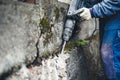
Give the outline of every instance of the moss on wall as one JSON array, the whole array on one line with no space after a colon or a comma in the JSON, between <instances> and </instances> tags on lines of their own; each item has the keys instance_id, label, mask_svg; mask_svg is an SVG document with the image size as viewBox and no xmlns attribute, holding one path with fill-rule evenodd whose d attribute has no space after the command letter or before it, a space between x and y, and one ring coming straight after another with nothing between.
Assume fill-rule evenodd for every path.
<instances>
[{"instance_id":1,"label":"moss on wall","mask_svg":"<svg viewBox=\"0 0 120 80\"><path fill-rule=\"evenodd\" d=\"M42 57L45 58L47 58L51 56L57 55L61 50L60 46L59 48L56 48L52 51L46 51Z\"/></svg>"},{"instance_id":2,"label":"moss on wall","mask_svg":"<svg viewBox=\"0 0 120 80\"><path fill-rule=\"evenodd\" d=\"M44 35L44 33L49 31L50 33L51 29L50 22L48 18L47 17L43 17L40 23L41 25L41 33L43 33Z\"/></svg>"},{"instance_id":3,"label":"moss on wall","mask_svg":"<svg viewBox=\"0 0 120 80\"><path fill-rule=\"evenodd\" d=\"M59 12L60 12L58 7L55 7L54 12L56 21L58 19L60 15Z\"/></svg>"},{"instance_id":4,"label":"moss on wall","mask_svg":"<svg viewBox=\"0 0 120 80\"><path fill-rule=\"evenodd\" d=\"M48 33L47 32L44 38L45 39L43 43L44 43L44 46L46 46L50 41L53 35L53 33L51 32Z\"/></svg>"},{"instance_id":5,"label":"moss on wall","mask_svg":"<svg viewBox=\"0 0 120 80\"><path fill-rule=\"evenodd\" d=\"M89 40L76 40L75 43L76 46L84 46L88 44L89 42Z\"/></svg>"},{"instance_id":6,"label":"moss on wall","mask_svg":"<svg viewBox=\"0 0 120 80\"><path fill-rule=\"evenodd\" d=\"M46 51L43 56L44 58L48 58L52 53L48 51Z\"/></svg>"},{"instance_id":7,"label":"moss on wall","mask_svg":"<svg viewBox=\"0 0 120 80\"><path fill-rule=\"evenodd\" d=\"M74 40L76 41L71 41L67 42L66 47L65 45L65 50L68 51L70 51L72 48L80 46L84 46L89 44L89 40Z\"/></svg>"},{"instance_id":8,"label":"moss on wall","mask_svg":"<svg viewBox=\"0 0 120 80\"><path fill-rule=\"evenodd\" d=\"M68 51L69 51L73 48L75 47L75 43L73 41L69 41L69 43L68 41L65 47L65 50Z\"/></svg>"}]
</instances>

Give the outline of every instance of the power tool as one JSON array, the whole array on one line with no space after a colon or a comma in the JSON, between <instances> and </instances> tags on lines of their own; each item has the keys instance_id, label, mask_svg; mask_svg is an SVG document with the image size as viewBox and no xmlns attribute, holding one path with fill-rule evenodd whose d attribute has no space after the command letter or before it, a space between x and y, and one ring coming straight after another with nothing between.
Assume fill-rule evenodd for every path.
<instances>
[{"instance_id":1,"label":"power tool","mask_svg":"<svg viewBox=\"0 0 120 80\"><path fill-rule=\"evenodd\" d=\"M61 53L64 53L64 48L66 44L66 43L70 38L72 35L76 22L76 18L80 18L79 17L76 13L74 16L74 12L78 9L82 7L83 7L84 2L81 0L72 0L69 7L66 18L64 25L63 36L62 34L63 41L63 45Z\"/></svg>"}]
</instances>

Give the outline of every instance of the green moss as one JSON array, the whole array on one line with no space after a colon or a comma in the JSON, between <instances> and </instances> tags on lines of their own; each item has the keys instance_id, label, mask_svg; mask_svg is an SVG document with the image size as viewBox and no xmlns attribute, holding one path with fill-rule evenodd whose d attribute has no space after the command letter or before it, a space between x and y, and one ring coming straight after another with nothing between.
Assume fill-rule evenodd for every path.
<instances>
[{"instance_id":1,"label":"green moss","mask_svg":"<svg viewBox=\"0 0 120 80\"><path fill-rule=\"evenodd\" d=\"M46 39L50 39L53 35L53 33L51 32L46 34Z\"/></svg>"},{"instance_id":2,"label":"green moss","mask_svg":"<svg viewBox=\"0 0 120 80\"><path fill-rule=\"evenodd\" d=\"M89 42L89 40L77 40L76 42L75 40L75 45L78 46L84 46L88 44Z\"/></svg>"},{"instance_id":3,"label":"green moss","mask_svg":"<svg viewBox=\"0 0 120 80\"><path fill-rule=\"evenodd\" d=\"M66 47L65 45L65 50L68 51L69 51L76 46L84 46L88 44L89 42L89 40L77 40L75 41L71 41L67 42Z\"/></svg>"},{"instance_id":4,"label":"green moss","mask_svg":"<svg viewBox=\"0 0 120 80\"><path fill-rule=\"evenodd\" d=\"M49 42L53 35L53 33L51 31L50 33L46 33L46 36L43 38L45 39L43 43L44 43L44 46L46 46Z\"/></svg>"},{"instance_id":5,"label":"green moss","mask_svg":"<svg viewBox=\"0 0 120 80\"><path fill-rule=\"evenodd\" d=\"M41 25L41 29L42 33L43 33L47 32L51 30L49 19L45 17L43 17L40 23Z\"/></svg>"},{"instance_id":6,"label":"green moss","mask_svg":"<svg viewBox=\"0 0 120 80\"><path fill-rule=\"evenodd\" d=\"M60 15L59 12L60 12L58 7L55 7L54 12L56 20L57 19L58 19Z\"/></svg>"},{"instance_id":7,"label":"green moss","mask_svg":"<svg viewBox=\"0 0 120 80\"><path fill-rule=\"evenodd\" d=\"M40 21L42 22L40 22L43 27L49 27L49 20L45 17Z\"/></svg>"},{"instance_id":8,"label":"green moss","mask_svg":"<svg viewBox=\"0 0 120 80\"><path fill-rule=\"evenodd\" d=\"M74 42L70 41L69 43L68 41L65 47L65 50L68 51L70 51L74 46L75 48L75 46Z\"/></svg>"},{"instance_id":9,"label":"green moss","mask_svg":"<svg viewBox=\"0 0 120 80\"><path fill-rule=\"evenodd\" d=\"M88 44L89 42L89 40L78 40L74 41L71 41L67 42L66 47L65 45L65 50L68 51L69 51L75 47L82 46L84 46Z\"/></svg>"},{"instance_id":10,"label":"green moss","mask_svg":"<svg viewBox=\"0 0 120 80\"><path fill-rule=\"evenodd\" d=\"M43 57L47 58L52 54L48 51L46 51L43 56Z\"/></svg>"}]
</instances>

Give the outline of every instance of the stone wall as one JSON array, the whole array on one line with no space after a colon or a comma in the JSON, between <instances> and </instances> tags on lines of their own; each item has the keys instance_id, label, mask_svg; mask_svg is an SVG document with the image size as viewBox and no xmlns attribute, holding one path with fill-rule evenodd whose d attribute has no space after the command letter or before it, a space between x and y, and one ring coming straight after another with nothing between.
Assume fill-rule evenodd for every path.
<instances>
[{"instance_id":1,"label":"stone wall","mask_svg":"<svg viewBox=\"0 0 120 80\"><path fill-rule=\"evenodd\" d=\"M4 1L6 0L0 0L0 42L0 65L0 74L2 74L2 73L12 69L12 67L17 66L22 64L27 63L27 64L33 62L35 58L39 56L40 57L44 56L45 57L53 53L53 51L60 47L62 39L61 39L63 20L63 14L64 14L67 7L67 5L59 3L55 0L50 0L52 1L46 0L40 0L35 4L30 4L23 2L22 2L15 0L10 0Z\"/></svg>"},{"instance_id":2,"label":"stone wall","mask_svg":"<svg viewBox=\"0 0 120 80\"><path fill-rule=\"evenodd\" d=\"M84 22L80 23L80 31L79 29L76 37L79 42L80 39L81 43L82 43L84 42L84 44L79 45L82 46L78 48L82 49L82 53L80 50L80 53L84 56L85 60L85 63L87 67L89 80L97 80L100 76L102 79L103 80L104 80L105 77L104 76L103 68L101 64L100 50L98 49L100 49L99 36L99 20L97 18L93 18L93 19L86 21L82 21ZM86 41L86 44L85 42Z\"/></svg>"},{"instance_id":3,"label":"stone wall","mask_svg":"<svg viewBox=\"0 0 120 80\"><path fill-rule=\"evenodd\" d=\"M41 62L42 58L46 58L56 53L59 53L62 41L62 37L63 25L64 18L68 5L61 3L56 0L37 0L36 4L30 4L23 2L22 2L15 0L0 0L0 50L0 75L11 70L15 69L22 65L26 65L32 63L37 59L38 62ZM68 61L69 65L73 63L77 65L72 66L68 66L68 72L71 76L68 77L69 80L74 80L74 78L77 80L86 80L90 77L94 75L94 74L97 75L101 69L100 61L98 52L99 54L98 46L99 48L98 38L97 40L94 34L94 38L95 37L90 44L90 47L82 47L78 48L83 51L82 52L80 51L72 50L75 46L74 47L75 43L74 41L83 39L90 38L89 37L95 28L95 27L94 23L97 22L93 19L94 20L90 20L90 22L84 22L80 25L82 29L77 31L79 36L75 36L75 40L69 42L73 44L66 46L66 51L73 51L71 52L66 52L68 53L72 53L70 59L68 59ZM82 56L84 57L81 60L85 64L79 64L79 57ZM88 27L86 27L90 25L94 25L94 28L90 28L93 26ZM96 80L96 78L89 78L92 80ZM78 59L77 63L73 61L75 60ZM83 67L85 66L90 66L89 68ZM72 70L72 68L75 68L72 73L71 68ZM92 64L88 64L91 63L92 61ZM92 74L89 76L87 75ZM88 25L83 25L86 24ZM73 75L76 74L78 75Z\"/></svg>"}]
</instances>

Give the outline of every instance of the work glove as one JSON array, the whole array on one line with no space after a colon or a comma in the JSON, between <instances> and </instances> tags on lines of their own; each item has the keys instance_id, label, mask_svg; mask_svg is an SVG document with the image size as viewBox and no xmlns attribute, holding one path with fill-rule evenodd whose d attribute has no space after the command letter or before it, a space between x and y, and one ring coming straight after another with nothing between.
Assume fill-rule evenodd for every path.
<instances>
[{"instance_id":1,"label":"work glove","mask_svg":"<svg viewBox=\"0 0 120 80\"><path fill-rule=\"evenodd\" d=\"M73 14L79 14L80 17L86 20L88 20L92 18L90 11L88 8L82 7L84 8L81 8L75 11Z\"/></svg>"}]
</instances>

